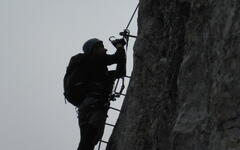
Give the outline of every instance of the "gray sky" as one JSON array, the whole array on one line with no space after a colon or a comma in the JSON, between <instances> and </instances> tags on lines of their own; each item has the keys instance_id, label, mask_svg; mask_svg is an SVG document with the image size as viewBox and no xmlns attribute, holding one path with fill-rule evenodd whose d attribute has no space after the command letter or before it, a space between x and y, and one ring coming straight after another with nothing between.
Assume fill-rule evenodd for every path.
<instances>
[{"instance_id":1,"label":"gray sky","mask_svg":"<svg viewBox=\"0 0 240 150\"><path fill-rule=\"evenodd\" d=\"M125 28L138 2L137 0L62 0L0 0L0 48L1 52L0 59L1 76L0 81L0 88L1 92L0 97L0 149L9 150L75 150L79 141L79 132L75 110L70 104L65 105L63 95L62 80L70 57L81 51L82 44L88 39L94 37L102 39L108 49L115 50L108 41L109 36L116 35ZM128 74L132 66L132 45L134 41L132 38L129 49ZM134 21L130 27L132 34L136 34L137 30L136 23L136 15ZM118 106L120 103L114 104Z\"/></svg>"}]
</instances>

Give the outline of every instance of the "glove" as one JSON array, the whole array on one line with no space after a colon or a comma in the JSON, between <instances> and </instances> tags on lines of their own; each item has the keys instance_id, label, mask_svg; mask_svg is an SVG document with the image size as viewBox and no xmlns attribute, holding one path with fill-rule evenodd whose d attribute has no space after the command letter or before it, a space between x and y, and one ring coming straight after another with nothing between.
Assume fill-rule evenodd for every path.
<instances>
[{"instance_id":1,"label":"glove","mask_svg":"<svg viewBox=\"0 0 240 150\"><path fill-rule=\"evenodd\" d=\"M126 43L124 39L123 38L121 39L117 39L110 42L117 48L117 45L120 44L122 45L122 48L125 44L126 46Z\"/></svg>"}]
</instances>

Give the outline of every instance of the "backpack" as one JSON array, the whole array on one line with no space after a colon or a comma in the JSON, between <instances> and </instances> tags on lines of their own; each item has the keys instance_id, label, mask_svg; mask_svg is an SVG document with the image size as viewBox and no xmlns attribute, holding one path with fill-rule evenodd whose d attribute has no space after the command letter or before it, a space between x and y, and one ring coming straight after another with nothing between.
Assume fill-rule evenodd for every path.
<instances>
[{"instance_id":1,"label":"backpack","mask_svg":"<svg viewBox=\"0 0 240 150\"><path fill-rule=\"evenodd\" d=\"M86 58L84 54L79 54L72 57L67 68L67 70L63 80L63 84L64 92L63 94L66 100L73 105L77 107L79 106L85 97L87 92L87 86L86 88L87 82L87 75L86 62Z\"/></svg>"}]
</instances>

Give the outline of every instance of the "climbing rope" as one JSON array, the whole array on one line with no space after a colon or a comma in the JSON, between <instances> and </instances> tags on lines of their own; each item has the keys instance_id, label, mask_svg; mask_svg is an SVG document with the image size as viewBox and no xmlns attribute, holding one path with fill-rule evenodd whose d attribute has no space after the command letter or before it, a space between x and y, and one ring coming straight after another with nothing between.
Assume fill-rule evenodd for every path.
<instances>
[{"instance_id":1,"label":"climbing rope","mask_svg":"<svg viewBox=\"0 0 240 150\"><path fill-rule=\"evenodd\" d=\"M136 38L137 36L130 35L130 30L128 29L137 11L139 7L139 2L135 9L126 27L123 32L118 33L122 36L123 36L124 39L126 39L126 51L128 48L129 37L131 37Z\"/></svg>"},{"instance_id":2,"label":"climbing rope","mask_svg":"<svg viewBox=\"0 0 240 150\"><path fill-rule=\"evenodd\" d=\"M136 12L139 7L139 2L135 9L128 24L126 28L127 29L128 29L134 17Z\"/></svg>"}]
</instances>

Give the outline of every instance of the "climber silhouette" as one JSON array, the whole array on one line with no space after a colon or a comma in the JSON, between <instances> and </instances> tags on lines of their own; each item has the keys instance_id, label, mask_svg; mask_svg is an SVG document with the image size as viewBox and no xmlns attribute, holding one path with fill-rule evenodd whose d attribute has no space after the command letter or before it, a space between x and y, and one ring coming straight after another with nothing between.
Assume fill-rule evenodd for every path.
<instances>
[{"instance_id":1,"label":"climber silhouette","mask_svg":"<svg viewBox=\"0 0 240 150\"><path fill-rule=\"evenodd\" d=\"M94 39L87 40L83 46L84 53L77 54L71 58L70 64L79 64L76 62L80 62L80 59L85 59L84 63L85 69L80 73L85 74L85 80L84 80L86 87L85 95L81 103L77 106L78 118L81 139L77 150L93 150L95 146L101 138L103 134L108 110L110 105L109 98L112 92L113 85L115 80L122 77L126 75L126 56L124 48L125 42L122 38L114 41L113 44L117 49L115 53L111 55L106 54L107 49L104 48L103 42L98 39L94 38ZM116 70L108 71L107 65L117 64ZM71 65L68 67L71 68ZM80 78L80 74L78 77Z\"/></svg>"}]
</instances>

